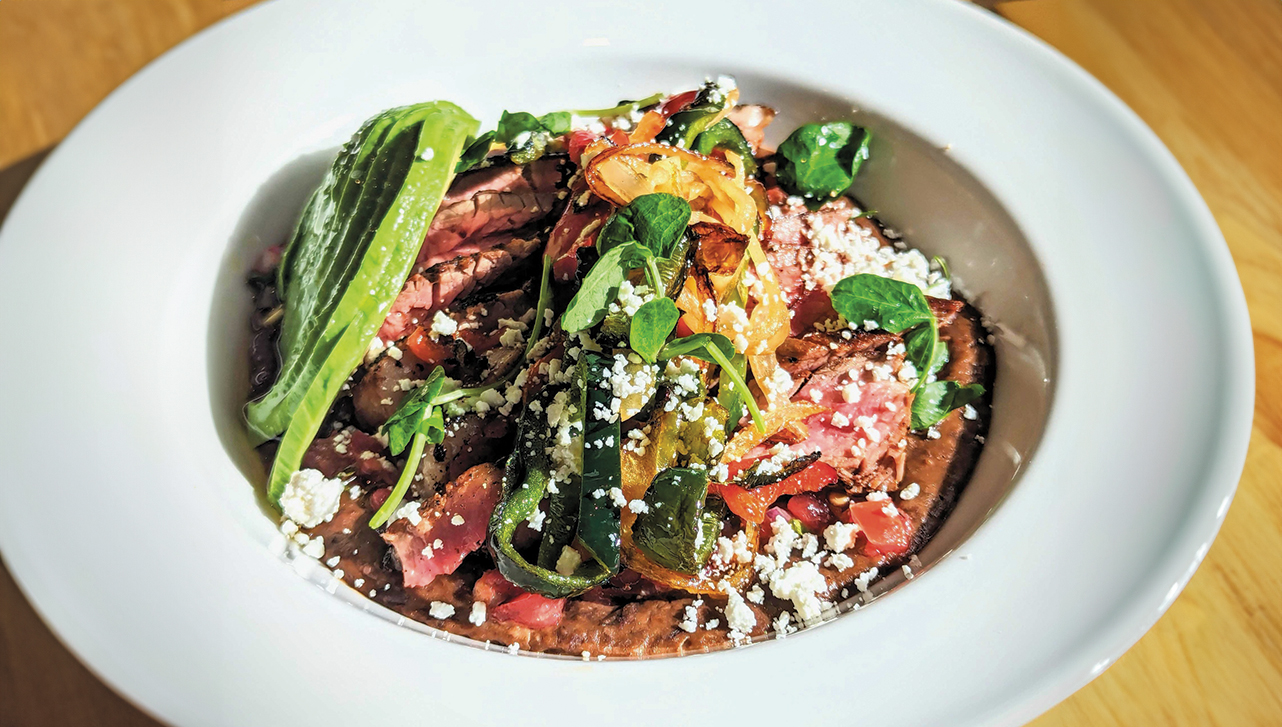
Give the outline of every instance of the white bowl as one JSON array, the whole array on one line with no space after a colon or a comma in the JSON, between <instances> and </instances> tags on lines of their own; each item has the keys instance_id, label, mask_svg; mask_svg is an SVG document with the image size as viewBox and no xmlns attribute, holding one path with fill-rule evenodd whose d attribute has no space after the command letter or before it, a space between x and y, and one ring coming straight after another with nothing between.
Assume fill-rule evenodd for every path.
<instances>
[{"instance_id":1,"label":"white bowl","mask_svg":"<svg viewBox=\"0 0 1282 727\"><path fill-rule=\"evenodd\" d=\"M53 628L106 681L160 718L180 725L345 724L368 718L477 724L578 722L753 724L776 720L886 724L1013 724L1032 717L1100 673L1156 620L1197 567L1226 512L1244 458L1252 405L1251 341L1242 294L1223 241L1192 185L1149 130L1092 79L1040 43L979 11L951 0L817 3L802 11L764 3L608 5L562 9L510 1L479 8L396 2L277 1L252 9L184 44L113 93L50 157L16 205L0 236L0 409L11 414L0 447L8 466L0 512L0 548L14 576ZM241 279L255 250L282 238L336 145L379 108L430 98L451 98L492 123L501 108L549 111L681 88L720 72L738 76L746 97L780 107L777 135L814 116L857 116L880 140L856 191L928 254L944 254L976 303L1001 325L995 416L986 451L955 513L922 556L930 570L865 610L784 640L725 653L648 661L591 663L510 657L431 639L343 588L327 595L315 568L279 557L273 519L250 483L262 474L238 427L247 300ZM746 689L775 693L745 700Z\"/></svg>"}]
</instances>

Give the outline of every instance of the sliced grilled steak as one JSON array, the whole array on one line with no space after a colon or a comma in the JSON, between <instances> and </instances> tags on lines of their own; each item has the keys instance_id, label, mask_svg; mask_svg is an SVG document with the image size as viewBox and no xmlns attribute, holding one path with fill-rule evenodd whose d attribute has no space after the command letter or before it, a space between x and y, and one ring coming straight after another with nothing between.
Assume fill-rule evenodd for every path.
<instances>
[{"instance_id":1,"label":"sliced grilled steak","mask_svg":"<svg viewBox=\"0 0 1282 727\"><path fill-rule=\"evenodd\" d=\"M370 484L394 484L400 472L383 455L386 449L377 439L355 428L349 427L329 437L316 439L305 453L302 462L302 469L316 469L330 479L342 472L350 471Z\"/></svg>"},{"instance_id":2,"label":"sliced grilled steak","mask_svg":"<svg viewBox=\"0 0 1282 727\"><path fill-rule=\"evenodd\" d=\"M898 378L903 362L903 348L898 335L844 331L840 333L811 333L799 339L787 339L778 352L781 366L791 374L798 387L793 399L817 402L831 411L808 419L809 436L792 450L797 454L822 453L821 459L837 469L849 489L856 491L897 489L903 473L912 398L909 386ZM752 456L764 456L768 447L764 444Z\"/></svg>"},{"instance_id":3,"label":"sliced grilled steak","mask_svg":"<svg viewBox=\"0 0 1282 727\"><path fill-rule=\"evenodd\" d=\"M556 205L558 190L564 181L565 159L546 157L523 167L504 163L464 173L454 182L432 221L415 268L419 272L468 253L455 250L468 241L520 228L548 216Z\"/></svg>"},{"instance_id":4,"label":"sliced grilled steak","mask_svg":"<svg viewBox=\"0 0 1282 727\"><path fill-rule=\"evenodd\" d=\"M464 255L435 265L422 273L411 276L394 302L378 336L385 341L399 340L418 326L430 321L433 313L444 308L458 298L468 295L497 281L515 269L539 250L544 243L536 238L525 239L505 234L467 243L455 249L466 251Z\"/></svg>"},{"instance_id":5,"label":"sliced grilled steak","mask_svg":"<svg viewBox=\"0 0 1282 727\"><path fill-rule=\"evenodd\" d=\"M465 471L479 464L496 461L511 452L511 440L515 430L509 417L492 414L485 418L471 413L447 420L445 440L425 452L420 465L421 480L414 481L413 486L418 493L429 494L442 483L452 481Z\"/></svg>"},{"instance_id":6,"label":"sliced grilled steak","mask_svg":"<svg viewBox=\"0 0 1282 727\"><path fill-rule=\"evenodd\" d=\"M382 537L394 550L401 565L405 588L428 585L438 575L453 573L467 555L477 549L484 540L490 517L500 497L502 469L494 464L482 464L469 469L448 483L442 491L427 499L418 510L420 518L415 524L403 517L390 524Z\"/></svg>"}]
</instances>

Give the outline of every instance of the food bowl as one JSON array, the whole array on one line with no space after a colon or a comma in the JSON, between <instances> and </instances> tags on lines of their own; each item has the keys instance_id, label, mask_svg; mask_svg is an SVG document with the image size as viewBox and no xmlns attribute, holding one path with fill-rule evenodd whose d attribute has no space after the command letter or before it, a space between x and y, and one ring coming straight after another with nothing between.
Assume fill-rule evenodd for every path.
<instances>
[{"instance_id":1,"label":"food bowl","mask_svg":"<svg viewBox=\"0 0 1282 727\"><path fill-rule=\"evenodd\" d=\"M1227 510L1245 452L1252 402L1251 343L1241 291L1217 228L1186 177L1149 130L1086 74L1024 34L960 2L822 3L803 13L767 6L646 6L645 22L621 4L575 11L510 3L483 11L415 3L275 2L253 9L183 45L118 90L45 162L0 231L0 310L40 312L0 319L0 409L22 414L0 440L9 467L0 517L0 548L17 581L63 640L109 684L172 724L343 724L368 717L482 724L608 719L736 724L796 718L799 703L816 724L855 717L880 724L1011 724L1032 717L1100 673L1168 608L1200 561ZM509 656L448 644L439 632L402 623L311 571L306 561L281 559L274 517L258 493L262 474L238 427L248 297L240 281L255 252L283 236L336 145L373 111L409 101L447 97L488 121L504 108L551 109L676 88L718 73L734 73L748 97L780 108L779 131L815 117L856 115L880 140L855 192L925 253L947 255L962 287L998 326L995 413L984 455L954 514L923 553L920 576L863 609L779 642L677 659L593 662ZM78 371L52 385L27 385L50 321L75 320ZM741 699L742 689L767 674L787 699ZM1159 356L1189 329L1211 339L1176 358ZM495 36L494 17L521 33ZM921 699L873 699L907 689ZM732 16L736 33L708 33Z\"/></svg>"}]
</instances>

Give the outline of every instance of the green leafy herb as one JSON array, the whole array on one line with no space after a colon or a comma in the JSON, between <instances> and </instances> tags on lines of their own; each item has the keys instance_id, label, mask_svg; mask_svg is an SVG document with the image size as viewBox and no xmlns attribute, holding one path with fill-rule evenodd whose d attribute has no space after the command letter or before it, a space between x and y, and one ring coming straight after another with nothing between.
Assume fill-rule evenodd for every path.
<instances>
[{"instance_id":1,"label":"green leafy herb","mask_svg":"<svg viewBox=\"0 0 1282 727\"><path fill-rule=\"evenodd\" d=\"M831 296L834 309L852 323L859 324L865 321L876 321L882 329L898 334L911 327L932 321L933 315L923 292L915 285L872 274L857 274L841 280L832 289Z\"/></svg>"},{"instance_id":2,"label":"green leafy herb","mask_svg":"<svg viewBox=\"0 0 1282 727\"><path fill-rule=\"evenodd\" d=\"M452 180L456 162L469 135L476 133L477 121L451 102L432 102L389 110L367 121L339 153L327 175L309 202L282 257L278 289L286 303L279 346L283 361L280 376L267 395L247 406L246 415L251 439L256 445L283 433L268 483L268 497L276 503L346 380L360 362L386 316L387 309L404 285L434 214Z\"/></svg>"},{"instance_id":3,"label":"green leafy herb","mask_svg":"<svg viewBox=\"0 0 1282 727\"><path fill-rule=\"evenodd\" d=\"M455 168L455 173L459 174L469 170L484 161L492 149L495 138L495 132L489 131L472 140L469 136L469 141Z\"/></svg>"},{"instance_id":4,"label":"green leafy herb","mask_svg":"<svg viewBox=\"0 0 1282 727\"><path fill-rule=\"evenodd\" d=\"M527 112L510 112L504 111L501 115L495 131L487 132L469 142L456 167L456 173L462 173L483 162L495 144L508 146L509 155L516 164L527 164L542 156L548 143L554 138L569 132L571 128L571 113L567 111L554 112L537 117Z\"/></svg>"},{"instance_id":5,"label":"green leafy herb","mask_svg":"<svg viewBox=\"0 0 1282 727\"><path fill-rule=\"evenodd\" d=\"M880 328L895 333L904 333L905 356L916 369L918 378L913 390L915 396L912 409L914 429L926 428L939 421L949 411L965 404L982 394L984 388L977 384L962 387L951 381L930 381L931 376L938 373L948 360L948 349L939 339L937 321L924 294L917 286L871 274L859 274L841 280L832 290L833 307L850 322L876 321Z\"/></svg>"},{"instance_id":6,"label":"green leafy herb","mask_svg":"<svg viewBox=\"0 0 1282 727\"><path fill-rule=\"evenodd\" d=\"M929 376L938 372L948 360L948 349L939 339L936 324L932 318L931 324L920 326L910 331L904 338L907 359L912 362L918 373L918 383L914 388L914 392L923 387Z\"/></svg>"},{"instance_id":7,"label":"green leafy herb","mask_svg":"<svg viewBox=\"0 0 1282 727\"><path fill-rule=\"evenodd\" d=\"M722 376L730 380L721 386L730 386L742 393L742 401L748 408L754 424L762 433L766 430L762 413L750 393L743 376L733 364L731 358L735 356L734 346L730 339L720 333L697 333L671 342L662 348L657 356L657 360L663 361L679 356L691 356L720 366Z\"/></svg>"},{"instance_id":8,"label":"green leafy herb","mask_svg":"<svg viewBox=\"0 0 1282 727\"><path fill-rule=\"evenodd\" d=\"M410 450L400 477L386 500L370 520L370 528L377 528L383 525L399 507L418 469L426 443L437 444L444 440L444 417L439 405L442 398L441 393L445 380L443 367L437 366L429 375L423 384L406 397L397 410L383 425L382 432L388 437L390 450L393 455L399 455L408 445Z\"/></svg>"},{"instance_id":9,"label":"green leafy herb","mask_svg":"<svg viewBox=\"0 0 1282 727\"><path fill-rule=\"evenodd\" d=\"M382 425L381 430L387 437L389 449L394 456L400 455L405 449L414 435L420 433L430 437L434 436L429 419L445 381L444 372L442 366L437 366L420 386L412 390L392 416Z\"/></svg>"},{"instance_id":10,"label":"green leafy herb","mask_svg":"<svg viewBox=\"0 0 1282 727\"><path fill-rule=\"evenodd\" d=\"M562 317L562 328L568 332L584 330L600 323L605 317L610 304L617 297L619 288L630 270L644 268L650 287L659 295L665 295L664 276L659 264L678 252L683 254L689 247L682 244L691 213L688 201L674 195L657 193L640 196L611 216L598 233L596 244L600 257L590 270Z\"/></svg>"},{"instance_id":11,"label":"green leafy herb","mask_svg":"<svg viewBox=\"0 0 1282 727\"><path fill-rule=\"evenodd\" d=\"M661 93L657 93L635 101L622 101L616 106L601 109L581 110L574 110L572 114L584 117L611 118L631 113L635 110L649 107L658 104L665 96Z\"/></svg>"},{"instance_id":12,"label":"green leafy herb","mask_svg":"<svg viewBox=\"0 0 1282 727\"><path fill-rule=\"evenodd\" d=\"M610 217L600 230L596 243L598 251L603 253L615 246L634 241L655 254L658 258L668 258L673 254L686 230L691 216L691 208L686 200L675 195L664 193L652 193L637 197Z\"/></svg>"},{"instance_id":13,"label":"green leafy herb","mask_svg":"<svg viewBox=\"0 0 1282 727\"><path fill-rule=\"evenodd\" d=\"M939 380L925 385L917 393L912 404L912 429L926 429L938 423L951 411L966 405L980 398L984 392L983 386L974 384L963 386L949 380Z\"/></svg>"},{"instance_id":14,"label":"green leafy herb","mask_svg":"<svg viewBox=\"0 0 1282 727\"><path fill-rule=\"evenodd\" d=\"M579 289L571 300L561 318L562 329L569 333L588 329L600 323L608 311L608 307L617 297L620 286L626 278L627 269L623 261L625 254L632 253L632 245L622 245L612 248L603 254L588 272Z\"/></svg>"},{"instance_id":15,"label":"green leafy herb","mask_svg":"<svg viewBox=\"0 0 1282 727\"><path fill-rule=\"evenodd\" d=\"M646 302L634 314L630 328L629 340L631 348L649 362L653 363L658 353L675 327L680 317L680 313L675 303L667 297L659 297Z\"/></svg>"},{"instance_id":16,"label":"green leafy herb","mask_svg":"<svg viewBox=\"0 0 1282 727\"><path fill-rule=\"evenodd\" d=\"M814 200L824 200L840 196L850 187L861 166L869 157L870 135L866 130L846 122L809 123L796 129L780 146L777 153L778 164L776 176L781 186L790 193Z\"/></svg>"}]
</instances>

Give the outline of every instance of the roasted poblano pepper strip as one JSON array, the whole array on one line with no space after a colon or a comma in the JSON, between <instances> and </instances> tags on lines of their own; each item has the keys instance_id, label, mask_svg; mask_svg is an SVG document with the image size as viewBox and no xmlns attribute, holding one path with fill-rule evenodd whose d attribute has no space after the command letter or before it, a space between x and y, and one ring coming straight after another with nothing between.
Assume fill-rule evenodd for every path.
<instances>
[{"instance_id":1,"label":"roasted poblano pepper strip","mask_svg":"<svg viewBox=\"0 0 1282 727\"><path fill-rule=\"evenodd\" d=\"M717 122L695 137L692 149L700 154L709 155L716 149L733 152L741 158L746 175L755 175L757 168L757 164L750 146L737 125L727 119L722 119Z\"/></svg>"},{"instance_id":2,"label":"roasted poblano pepper strip","mask_svg":"<svg viewBox=\"0 0 1282 727\"><path fill-rule=\"evenodd\" d=\"M694 101L689 107L674 114L656 137L656 141L690 149L696 137L710 127L715 117L723 111L730 99L723 93L715 82L707 82L700 90Z\"/></svg>"},{"instance_id":3,"label":"roasted poblano pepper strip","mask_svg":"<svg viewBox=\"0 0 1282 727\"><path fill-rule=\"evenodd\" d=\"M571 545L575 537L581 497L582 481L580 475L570 475L569 480L549 480L547 499L548 503L542 530L542 536L536 561L541 568L554 569L565 547ZM581 424L583 415L581 401L584 382L582 375L577 375L565 392L564 400L577 407L573 415ZM546 447L557 446L553 439L555 432L548 430ZM549 461L547 465L550 471L552 466Z\"/></svg>"},{"instance_id":4,"label":"roasted poblano pepper strip","mask_svg":"<svg viewBox=\"0 0 1282 727\"><path fill-rule=\"evenodd\" d=\"M283 433L267 488L271 501L276 502L344 382L358 365L410 271L431 220L452 179L455 162L469 134L476 132L477 120L449 102L432 102L389 110L367 122L342 151L309 204L283 257L279 280L286 305L280 344L283 363L278 381L264 397L248 406L246 412L251 440L259 443Z\"/></svg>"},{"instance_id":5,"label":"roasted poblano pepper strip","mask_svg":"<svg viewBox=\"0 0 1282 727\"><path fill-rule=\"evenodd\" d=\"M613 394L610 378L612 358L595 352L584 352L581 362L586 384L583 395L584 431L583 471L578 526L578 542L600 563L612 572L617 572L620 564L620 508L611 492L622 485L621 458L621 427L619 417L610 414ZM597 417L600 412L609 422Z\"/></svg>"},{"instance_id":6,"label":"roasted poblano pepper strip","mask_svg":"<svg viewBox=\"0 0 1282 727\"><path fill-rule=\"evenodd\" d=\"M689 463L711 467L718 464L727 438L725 430L729 416L727 410L711 399L704 402L702 416L692 421L683 421L680 430L680 439Z\"/></svg>"},{"instance_id":7,"label":"roasted poblano pepper strip","mask_svg":"<svg viewBox=\"0 0 1282 727\"><path fill-rule=\"evenodd\" d=\"M488 543L499 571L508 580L526 590L554 598L567 597L581 593L609 578L613 573L595 560L585 561L572 575L563 575L554 570L530 562L514 545L514 535L518 527L537 511L551 481L551 465L547 450L549 442L548 425L543 409L551 402L555 391L548 386L534 398L543 406L537 411L528 406L521 416L516 439L516 448L508 458L504 471L502 496L492 515L489 527Z\"/></svg>"},{"instance_id":8,"label":"roasted poblano pepper strip","mask_svg":"<svg viewBox=\"0 0 1282 727\"><path fill-rule=\"evenodd\" d=\"M669 569L688 574L697 573L706 561L721 529L721 521L715 509L705 507L708 487L708 475L706 470L689 468L668 468L655 477L645 495L646 511L638 516L632 528L634 543L654 562Z\"/></svg>"}]
</instances>

